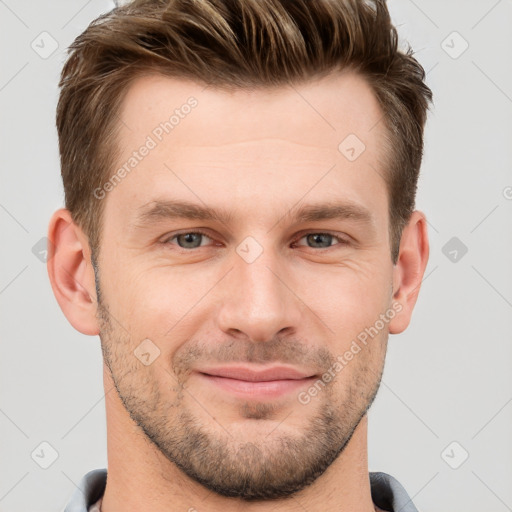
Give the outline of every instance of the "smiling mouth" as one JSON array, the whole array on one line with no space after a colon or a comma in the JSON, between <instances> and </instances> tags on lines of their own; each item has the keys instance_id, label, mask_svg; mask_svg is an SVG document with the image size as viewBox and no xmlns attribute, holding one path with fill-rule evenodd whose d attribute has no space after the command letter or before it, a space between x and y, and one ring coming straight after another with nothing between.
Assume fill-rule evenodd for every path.
<instances>
[{"instance_id":1,"label":"smiling mouth","mask_svg":"<svg viewBox=\"0 0 512 512\"><path fill-rule=\"evenodd\" d=\"M311 383L317 377L308 372L302 372L294 368L281 366L268 368L261 370L256 370L246 367L229 367L206 369L197 372L197 375L206 382L218 389L245 398L275 398L297 390Z\"/></svg>"}]
</instances>

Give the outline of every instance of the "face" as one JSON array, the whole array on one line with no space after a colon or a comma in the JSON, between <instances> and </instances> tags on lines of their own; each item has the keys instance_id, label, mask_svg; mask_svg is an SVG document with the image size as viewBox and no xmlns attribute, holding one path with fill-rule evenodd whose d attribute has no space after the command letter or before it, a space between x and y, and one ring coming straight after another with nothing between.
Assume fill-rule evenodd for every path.
<instances>
[{"instance_id":1,"label":"face","mask_svg":"<svg viewBox=\"0 0 512 512\"><path fill-rule=\"evenodd\" d=\"M358 75L339 73L299 87L229 92L164 77L142 77L132 85L123 104L118 167L126 169L97 193L105 208L97 277L98 306L103 354L120 398L131 418L167 459L178 466L189 477L221 495L253 500L289 496L310 484L328 468L342 452L377 393L384 364L389 323L398 305L392 301L392 272L387 191L385 182L382 113L368 85Z\"/></svg>"}]
</instances>

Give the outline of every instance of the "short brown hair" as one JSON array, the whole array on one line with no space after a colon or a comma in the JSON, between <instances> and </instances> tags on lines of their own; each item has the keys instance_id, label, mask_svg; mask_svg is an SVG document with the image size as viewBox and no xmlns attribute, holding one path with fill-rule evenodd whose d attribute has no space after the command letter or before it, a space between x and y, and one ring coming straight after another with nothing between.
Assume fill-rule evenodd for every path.
<instances>
[{"instance_id":1,"label":"short brown hair","mask_svg":"<svg viewBox=\"0 0 512 512\"><path fill-rule=\"evenodd\" d=\"M369 83L383 111L388 151L385 173L389 196L390 235L393 264L397 261L401 232L414 209L417 184L423 149L423 133L427 111L433 95L424 82L425 72L412 55L412 50L399 50L397 32L393 26L384 0L135 0L96 18L70 46L59 84L61 88L56 117L66 208L88 237L93 254L99 250L103 204L92 193L109 179L118 156L117 133L120 106L132 80L149 73L158 73L165 76L191 79L197 82L228 89L280 86L320 77L338 69L352 68L361 74Z\"/></svg>"}]
</instances>

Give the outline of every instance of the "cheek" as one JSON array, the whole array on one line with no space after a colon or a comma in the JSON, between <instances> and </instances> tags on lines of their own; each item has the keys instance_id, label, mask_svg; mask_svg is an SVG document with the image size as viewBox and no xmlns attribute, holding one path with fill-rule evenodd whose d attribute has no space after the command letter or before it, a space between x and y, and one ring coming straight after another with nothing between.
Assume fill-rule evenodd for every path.
<instances>
[{"instance_id":1,"label":"cheek","mask_svg":"<svg viewBox=\"0 0 512 512\"><path fill-rule=\"evenodd\" d=\"M390 308L392 275L391 269L384 269L381 263L354 264L336 268L327 269L324 276L319 280L317 275L316 280L312 274L309 278L309 282L325 282L326 286L320 287L303 288L301 297L325 323L334 333L330 333L338 345L348 343L366 328L371 326Z\"/></svg>"},{"instance_id":2,"label":"cheek","mask_svg":"<svg viewBox=\"0 0 512 512\"><path fill-rule=\"evenodd\" d=\"M169 345L169 339L186 339L190 334L190 328L200 309L200 304L207 304L204 300L206 294L219 279L213 269L199 269L194 266L177 268L168 267L138 268L124 266L124 274L112 273L110 285L110 296L115 301L111 308L114 315L133 336L152 339L162 348Z\"/></svg>"}]
</instances>

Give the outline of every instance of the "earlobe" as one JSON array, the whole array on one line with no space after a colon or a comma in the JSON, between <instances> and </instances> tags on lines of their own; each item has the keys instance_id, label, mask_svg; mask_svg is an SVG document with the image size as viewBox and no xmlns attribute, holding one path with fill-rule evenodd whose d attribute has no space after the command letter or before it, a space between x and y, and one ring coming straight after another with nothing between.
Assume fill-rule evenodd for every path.
<instances>
[{"instance_id":1,"label":"earlobe","mask_svg":"<svg viewBox=\"0 0 512 512\"><path fill-rule=\"evenodd\" d=\"M395 309L400 312L389 322L389 333L396 334L403 332L409 324L419 292L421 284L428 261L429 253L429 247L427 225L425 215L419 211L414 211L408 223L403 229L398 260L393 270L393 301L396 305Z\"/></svg>"},{"instance_id":2,"label":"earlobe","mask_svg":"<svg viewBox=\"0 0 512 512\"><path fill-rule=\"evenodd\" d=\"M90 250L87 238L81 229L73 221L68 209L59 209L53 214L48 227L48 237L50 241L48 249L47 269L54 294L65 316L75 329L84 334L91 335L99 334L98 323L96 317L97 303L94 274L90 258Z\"/></svg>"}]
</instances>

